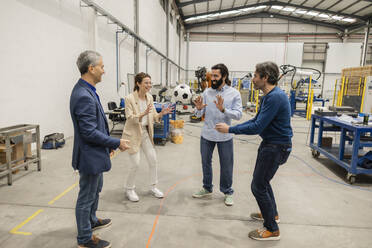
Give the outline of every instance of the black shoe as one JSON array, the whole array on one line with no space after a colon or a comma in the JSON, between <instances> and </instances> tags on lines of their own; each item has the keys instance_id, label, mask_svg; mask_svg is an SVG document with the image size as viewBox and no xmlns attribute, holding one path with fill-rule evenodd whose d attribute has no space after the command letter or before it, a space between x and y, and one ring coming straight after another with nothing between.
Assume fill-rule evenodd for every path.
<instances>
[{"instance_id":1,"label":"black shoe","mask_svg":"<svg viewBox=\"0 0 372 248\"><path fill-rule=\"evenodd\" d=\"M104 228L111 225L112 223L111 219L98 219L98 222L94 224L92 224L92 231L94 231L98 229Z\"/></svg>"},{"instance_id":2,"label":"black shoe","mask_svg":"<svg viewBox=\"0 0 372 248\"><path fill-rule=\"evenodd\" d=\"M79 243L78 248L110 248L111 246L111 244L107 241L99 239L98 237L93 235L91 240L88 242L84 244L80 244Z\"/></svg>"}]
</instances>

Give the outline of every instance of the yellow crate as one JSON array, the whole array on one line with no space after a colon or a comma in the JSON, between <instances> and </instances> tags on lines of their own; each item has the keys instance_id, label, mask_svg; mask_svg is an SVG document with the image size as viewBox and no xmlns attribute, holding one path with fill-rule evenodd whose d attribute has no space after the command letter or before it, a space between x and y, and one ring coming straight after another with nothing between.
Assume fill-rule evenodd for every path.
<instances>
[{"instance_id":1,"label":"yellow crate","mask_svg":"<svg viewBox=\"0 0 372 248\"><path fill-rule=\"evenodd\" d=\"M176 136L171 136L171 141L176 144L182 144L183 142L183 137L184 139L183 135L178 135Z\"/></svg>"},{"instance_id":2,"label":"yellow crate","mask_svg":"<svg viewBox=\"0 0 372 248\"><path fill-rule=\"evenodd\" d=\"M173 128L183 128L184 126L184 120L170 120L170 123Z\"/></svg>"}]
</instances>

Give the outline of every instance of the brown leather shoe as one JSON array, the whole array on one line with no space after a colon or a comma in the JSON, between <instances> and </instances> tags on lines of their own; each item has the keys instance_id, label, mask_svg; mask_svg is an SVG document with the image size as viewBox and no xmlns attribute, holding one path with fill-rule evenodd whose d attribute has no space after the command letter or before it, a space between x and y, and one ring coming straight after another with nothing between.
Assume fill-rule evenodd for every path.
<instances>
[{"instance_id":1,"label":"brown leather shoe","mask_svg":"<svg viewBox=\"0 0 372 248\"><path fill-rule=\"evenodd\" d=\"M259 229L252 231L248 234L249 237L255 240L264 241L276 240L280 240L280 232L279 230L272 232L269 231L265 228L261 229Z\"/></svg>"}]
</instances>

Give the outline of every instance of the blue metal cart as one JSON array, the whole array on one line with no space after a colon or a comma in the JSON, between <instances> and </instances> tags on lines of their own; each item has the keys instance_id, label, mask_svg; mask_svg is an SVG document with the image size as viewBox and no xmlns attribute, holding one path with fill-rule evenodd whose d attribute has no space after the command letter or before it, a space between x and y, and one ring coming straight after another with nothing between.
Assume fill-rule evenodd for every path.
<instances>
[{"instance_id":1,"label":"blue metal cart","mask_svg":"<svg viewBox=\"0 0 372 248\"><path fill-rule=\"evenodd\" d=\"M154 126L154 142L158 144L165 145L169 137L170 133L170 123L169 121L171 117L172 121L176 119L176 109L174 104L174 109L172 113L171 114L165 115L162 118L161 123L155 123ZM161 112L163 106L166 107L172 103L154 103L157 113Z\"/></svg>"},{"instance_id":2,"label":"blue metal cart","mask_svg":"<svg viewBox=\"0 0 372 248\"><path fill-rule=\"evenodd\" d=\"M372 127L370 126L356 125L340 120L336 117L329 117L314 115L312 115L310 142L313 157L316 158L321 154L325 156L347 170L347 176L346 178L351 184L355 182L357 174L372 174L372 169L367 169L357 166L359 149L366 147L372 147L371 136L363 136L368 133L372 133ZM340 133L340 144L337 146L335 145L330 148L322 146L323 131L335 131ZM346 159L345 154L346 140L351 144L351 159ZM318 128L318 137L316 145L314 142L315 129ZM327 123L332 125L325 126L326 122Z\"/></svg>"}]
</instances>

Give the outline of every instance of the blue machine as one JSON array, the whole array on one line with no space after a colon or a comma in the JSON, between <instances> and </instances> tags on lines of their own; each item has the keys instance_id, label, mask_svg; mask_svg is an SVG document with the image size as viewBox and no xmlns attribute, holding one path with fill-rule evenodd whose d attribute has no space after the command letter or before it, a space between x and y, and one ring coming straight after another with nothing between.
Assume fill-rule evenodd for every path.
<instances>
[{"instance_id":1,"label":"blue machine","mask_svg":"<svg viewBox=\"0 0 372 248\"><path fill-rule=\"evenodd\" d=\"M155 123L154 126L154 142L158 144L165 145L169 137L170 133L170 124L169 119L170 121L170 116L171 114L171 119L174 120L176 119L176 107L173 103L174 109L172 113L168 115L164 115L160 124ZM155 108L158 113L161 112L161 111L163 107L167 107L172 103L154 103Z\"/></svg>"},{"instance_id":2,"label":"blue machine","mask_svg":"<svg viewBox=\"0 0 372 248\"><path fill-rule=\"evenodd\" d=\"M290 100L291 112L291 116L293 116L295 114L300 115L298 116L306 117L307 101L307 95L300 95L296 96L296 90L291 90L290 93ZM328 99L319 98L315 96L313 98L313 102L321 102L323 107L325 106L325 102L327 102L330 100ZM306 105L305 109L298 109L296 108L297 102L305 102L306 104Z\"/></svg>"},{"instance_id":3,"label":"blue machine","mask_svg":"<svg viewBox=\"0 0 372 248\"><path fill-rule=\"evenodd\" d=\"M301 91L301 87L305 85L310 83L310 75L314 75L314 78L311 79L311 84L313 85L317 84L319 79L321 75L320 71L314 68L302 67L291 65L281 65L279 69L283 72L279 78L279 81L281 78L289 73L291 76L290 82L292 89L290 92L290 96L291 116L295 114L300 115L298 116L306 117L307 109L308 108L307 103L308 96L309 92L305 94ZM322 102L322 107L324 107L325 103L330 100L325 99L314 96L313 102ZM306 103L305 109L297 109L297 102ZM303 76L307 75L307 78L301 78L296 85L294 79L296 75Z\"/></svg>"},{"instance_id":4,"label":"blue machine","mask_svg":"<svg viewBox=\"0 0 372 248\"><path fill-rule=\"evenodd\" d=\"M321 154L330 159L340 166L346 169L348 173L347 175L347 179L351 184L355 182L357 174L372 174L372 169L366 169L358 166L358 157L359 149L366 147L372 147L372 136L370 136L372 132L372 126L358 125L352 124L341 120L337 117L325 117L316 115L312 115L312 119L310 141L310 145L313 157L316 158ZM329 147L322 146L323 131L331 131L340 132L340 144ZM351 150L351 159L345 158L345 150ZM317 143L314 143L315 131L318 127L318 136ZM345 145L346 141L348 141L350 145Z\"/></svg>"}]
</instances>

